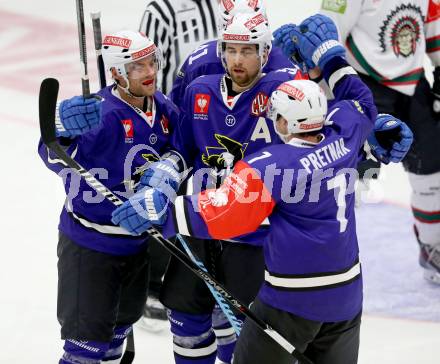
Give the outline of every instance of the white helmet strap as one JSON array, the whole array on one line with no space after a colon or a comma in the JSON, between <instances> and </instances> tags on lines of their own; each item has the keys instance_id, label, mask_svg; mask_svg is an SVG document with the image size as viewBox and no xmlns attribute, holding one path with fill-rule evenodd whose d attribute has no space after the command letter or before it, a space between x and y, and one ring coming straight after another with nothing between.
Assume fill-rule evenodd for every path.
<instances>
[{"instance_id":1,"label":"white helmet strap","mask_svg":"<svg viewBox=\"0 0 440 364\"><path fill-rule=\"evenodd\" d=\"M126 87L123 87L116 79L115 81L118 87L124 91L129 97L142 99L145 97L141 95L137 95L131 92L129 88L130 88L130 83L126 75L119 75L122 76L123 78L126 83Z\"/></svg>"}]
</instances>

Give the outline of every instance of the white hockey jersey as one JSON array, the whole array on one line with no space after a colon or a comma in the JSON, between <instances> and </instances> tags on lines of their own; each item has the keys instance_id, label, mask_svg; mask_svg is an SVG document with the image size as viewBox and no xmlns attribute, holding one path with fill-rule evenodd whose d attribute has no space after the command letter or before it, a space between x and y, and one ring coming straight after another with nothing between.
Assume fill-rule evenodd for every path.
<instances>
[{"instance_id":1,"label":"white hockey jersey","mask_svg":"<svg viewBox=\"0 0 440 364\"><path fill-rule=\"evenodd\" d=\"M417 84L423 73L424 55L428 54L435 66L440 65L440 0L322 0L321 13L330 17L336 22L340 35L340 40L346 45L348 62L360 73L367 74L380 83L407 95L413 95Z\"/></svg>"}]
</instances>

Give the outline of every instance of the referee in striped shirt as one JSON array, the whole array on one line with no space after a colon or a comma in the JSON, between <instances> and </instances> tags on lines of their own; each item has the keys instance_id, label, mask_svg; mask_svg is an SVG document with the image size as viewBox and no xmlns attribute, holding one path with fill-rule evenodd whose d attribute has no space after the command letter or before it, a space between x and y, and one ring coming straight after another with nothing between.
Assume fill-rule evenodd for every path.
<instances>
[{"instance_id":1,"label":"referee in striped shirt","mask_svg":"<svg viewBox=\"0 0 440 364\"><path fill-rule=\"evenodd\" d=\"M174 80L181 65L186 59L198 46L207 41L217 38L218 8L220 0L149 0L142 18L139 30L147 35L163 52L163 67L158 76L157 86L166 96L171 91ZM167 327L168 323L165 307L158 300L162 283L162 278L169 260L169 254L158 244L152 243L149 248L151 261L148 298L140 326L150 331L158 331Z\"/></svg>"},{"instance_id":2,"label":"referee in striped shirt","mask_svg":"<svg viewBox=\"0 0 440 364\"><path fill-rule=\"evenodd\" d=\"M157 46L161 48L164 54L164 63L161 75L158 78L158 87L166 96L171 91L173 82L180 66L185 60L189 54L201 44L209 40L216 39L217 35L218 0L149 0L140 25L140 31L146 34L149 38L153 40Z\"/></svg>"}]
</instances>

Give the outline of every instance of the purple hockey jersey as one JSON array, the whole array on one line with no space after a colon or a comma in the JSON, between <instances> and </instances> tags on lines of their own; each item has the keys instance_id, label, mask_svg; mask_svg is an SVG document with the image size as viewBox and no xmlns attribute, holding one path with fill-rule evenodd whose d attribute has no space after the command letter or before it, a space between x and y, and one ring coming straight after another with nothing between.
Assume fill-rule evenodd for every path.
<instances>
[{"instance_id":1,"label":"purple hockey jersey","mask_svg":"<svg viewBox=\"0 0 440 364\"><path fill-rule=\"evenodd\" d=\"M273 122L266 118L266 109L270 94L283 82L297 78L303 78L302 74L296 69L283 69L266 74L250 89L230 99L228 95L226 83L226 75L212 75L199 77L187 88L178 127L171 137L171 146L183 156L188 165L194 167L192 173L194 177L192 186L197 190L203 189L210 186L215 186L219 179L231 171L234 164L245 156L263 148L270 144L276 144L281 142L273 127Z\"/></svg>"},{"instance_id":2,"label":"purple hockey jersey","mask_svg":"<svg viewBox=\"0 0 440 364\"><path fill-rule=\"evenodd\" d=\"M209 189L193 196L178 196L164 228L164 235L185 230L200 238L227 239L256 230L265 218L269 218L270 228L264 243L265 265L265 282L259 292L260 299L269 305L315 321L334 322L352 319L362 309L362 280L358 252L354 206L354 183L357 177L356 169L359 159L359 151L373 127L377 112L370 91L340 58L329 62L324 73L326 79L332 87L337 100L329 110L321 141L316 144L293 138L289 143L269 146L237 162L233 171L219 189Z\"/></svg>"},{"instance_id":3,"label":"purple hockey jersey","mask_svg":"<svg viewBox=\"0 0 440 364\"><path fill-rule=\"evenodd\" d=\"M108 188L124 200L132 196L134 186L149 162L156 161L166 150L172 130L178 119L178 108L160 92L155 92L153 112L149 117L141 110L130 105L118 97L111 85L98 93L104 98L102 109L102 121L100 125L89 132L70 140L66 144L67 152L81 165L92 173ZM135 254L146 242L147 236L134 237L122 228L111 223L111 213L116 208L113 204L94 191L78 176L69 169L40 141L39 154L49 169L63 176L67 198L61 214L59 229L77 244L102 252L118 255Z\"/></svg>"},{"instance_id":4,"label":"purple hockey jersey","mask_svg":"<svg viewBox=\"0 0 440 364\"><path fill-rule=\"evenodd\" d=\"M212 40L200 46L189 56L181 67L173 84L173 87L170 93L170 97L175 104L182 109L185 90L188 85L199 76L205 75L224 74L225 71L221 61L217 54L217 40ZM263 69L264 73L286 68L292 68L296 67L293 62L286 57L282 52L280 48L273 46L266 65Z\"/></svg>"}]
</instances>

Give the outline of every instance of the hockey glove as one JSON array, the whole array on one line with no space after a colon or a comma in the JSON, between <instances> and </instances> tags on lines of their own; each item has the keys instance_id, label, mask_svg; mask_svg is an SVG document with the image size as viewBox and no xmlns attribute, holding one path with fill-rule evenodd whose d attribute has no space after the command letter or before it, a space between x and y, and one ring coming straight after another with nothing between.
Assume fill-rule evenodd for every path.
<instances>
[{"instance_id":1,"label":"hockey glove","mask_svg":"<svg viewBox=\"0 0 440 364\"><path fill-rule=\"evenodd\" d=\"M115 225L119 225L133 235L140 235L153 225L163 225L166 220L166 214L169 201L165 195L160 190L149 188L145 188L132 196L120 206L112 212L112 221Z\"/></svg>"},{"instance_id":2,"label":"hockey glove","mask_svg":"<svg viewBox=\"0 0 440 364\"><path fill-rule=\"evenodd\" d=\"M291 30L291 37L293 42L297 44L297 51L299 55L304 61L308 69L311 69L317 66L322 70L330 59L337 56L341 57L345 57L345 49L339 42L337 29L335 24L329 17L319 14L306 18L297 28Z\"/></svg>"},{"instance_id":3,"label":"hockey glove","mask_svg":"<svg viewBox=\"0 0 440 364\"><path fill-rule=\"evenodd\" d=\"M440 119L440 67L436 67L433 73L434 77L434 80L432 90L431 90L433 98L433 111L437 121L439 121Z\"/></svg>"},{"instance_id":4,"label":"hockey glove","mask_svg":"<svg viewBox=\"0 0 440 364\"><path fill-rule=\"evenodd\" d=\"M289 58L293 58L297 63L302 63L297 61L296 56L296 43L292 39L295 34L293 31L297 26L294 24L286 24L275 30L273 34L274 38L274 45L280 48L283 52L285 56Z\"/></svg>"},{"instance_id":5,"label":"hockey glove","mask_svg":"<svg viewBox=\"0 0 440 364\"><path fill-rule=\"evenodd\" d=\"M147 187L156 188L160 190L172 201L174 201L176 193L179 187L181 180L181 176L172 160L165 159L157 162L152 163L149 167L141 177L139 185L140 189Z\"/></svg>"},{"instance_id":6,"label":"hockey glove","mask_svg":"<svg viewBox=\"0 0 440 364\"><path fill-rule=\"evenodd\" d=\"M101 123L101 119L102 99L98 96L85 99L83 96L76 96L70 99L62 101L59 107L59 113L60 121L56 121L56 128L57 136L71 138L80 135L89 131Z\"/></svg>"},{"instance_id":7,"label":"hockey glove","mask_svg":"<svg viewBox=\"0 0 440 364\"><path fill-rule=\"evenodd\" d=\"M403 159L409 150L413 141L413 133L405 123L398 119L388 114L378 114L373 131L368 138L368 142L370 146L372 154L380 161L385 164L392 162L397 163L403 160Z\"/></svg>"}]
</instances>

